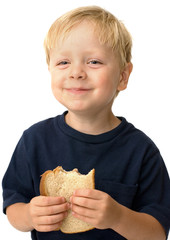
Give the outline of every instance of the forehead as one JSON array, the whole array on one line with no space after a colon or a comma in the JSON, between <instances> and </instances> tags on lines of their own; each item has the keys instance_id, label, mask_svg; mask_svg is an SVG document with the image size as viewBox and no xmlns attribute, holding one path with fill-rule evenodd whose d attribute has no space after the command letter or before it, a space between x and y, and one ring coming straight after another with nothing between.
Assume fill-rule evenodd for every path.
<instances>
[{"instance_id":1,"label":"forehead","mask_svg":"<svg viewBox=\"0 0 170 240\"><path fill-rule=\"evenodd\" d=\"M55 39L53 43L53 47L64 44L64 42L72 41L74 44L75 40L76 42L80 42L80 40L89 39L97 37L96 32L95 34L95 29L94 24L90 23L87 21L83 21L78 24L74 25L68 29L67 28L67 27L62 29L60 32L61 33L56 35L56 37L54 32L54 39Z\"/></svg>"},{"instance_id":2,"label":"forehead","mask_svg":"<svg viewBox=\"0 0 170 240\"><path fill-rule=\"evenodd\" d=\"M84 21L71 28L69 31L65 32L58 37L55 41L55 43L53 47L54 48L59 50L65 48L69 48L69 50L72 50L73 47L77 49L81 49L87 51L92 51L94 48L94 51L100 49L100 51L106 52L109 51L109 52L112 51L111 47L110 47L106 44L99 41L98 33L97 32L94 24L88 21Z\"/></svg>"}]
</instances>

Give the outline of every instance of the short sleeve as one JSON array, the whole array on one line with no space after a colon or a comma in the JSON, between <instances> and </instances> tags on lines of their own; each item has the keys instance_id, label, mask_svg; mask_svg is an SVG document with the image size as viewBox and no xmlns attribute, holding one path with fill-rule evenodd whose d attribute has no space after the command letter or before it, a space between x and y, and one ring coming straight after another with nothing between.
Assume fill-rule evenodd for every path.
<instances>
[{"instance_id":1,"label":"short sleeve","mask_svg":"<svg viewBox=\"0 0 170 240\"><path fill-rule=\"evenodd\" d=\"M17 145L12 157L9 165L5 174L2 182L3 194L3 212L6 213L6 209L8 206L18 202L22 202L27 203L31 200L34 195L34 191L33 184L30 167L29 168L28 156L25 147L24 140L24 139L23 135Z\"/></svg>"},{"instance_id":2,"label":"short sleeve","mask_svg":"<svg viewBox=\"0 0 170 240\"><path fill-rule=\"evenodd\" d=\"M170 182L167 170L158 149L153 150L155 151L148 151L145 157L141 171L139 185L135 201L135 205L134 210L152 215L154 217L161 223L165 230L167 237L169 232L170 220Z\"/></svg>"}]
</instances>

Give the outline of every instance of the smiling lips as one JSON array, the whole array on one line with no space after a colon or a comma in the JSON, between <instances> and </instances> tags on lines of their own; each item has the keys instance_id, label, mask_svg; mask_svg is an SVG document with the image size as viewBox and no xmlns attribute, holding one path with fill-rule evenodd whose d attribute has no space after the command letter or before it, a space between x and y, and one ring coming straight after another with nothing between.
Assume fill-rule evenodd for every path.
<instances>
[{"instance_id":1,"label":"smiling lips","mask_svg":"<svg viewBox=\"0 0 170 240\"><path fill-rule=\"evenodd\" d=\"M84 88L65 88L66 91L71 93L74 94L83 94L88 92L92 89Z\"/></svg>"}]
</instances>

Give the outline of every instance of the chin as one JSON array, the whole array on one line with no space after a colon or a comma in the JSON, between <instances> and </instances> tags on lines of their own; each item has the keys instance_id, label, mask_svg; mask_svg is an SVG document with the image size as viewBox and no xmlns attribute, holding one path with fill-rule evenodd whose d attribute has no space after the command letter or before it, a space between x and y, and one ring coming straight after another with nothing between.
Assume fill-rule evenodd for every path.
<instances>
[{"instance_id":1,"label":"chin","mask_svg":"<svg viewBox=\"0 0 170 240\"><path fill-rule=\"evenodd\" d=\"M75 112L80 112L89 111L89 107L85 106L84 104L74 103L72 104L64 104L66 105L62 104L70 111Z\"/></svg>"}]
</instances>

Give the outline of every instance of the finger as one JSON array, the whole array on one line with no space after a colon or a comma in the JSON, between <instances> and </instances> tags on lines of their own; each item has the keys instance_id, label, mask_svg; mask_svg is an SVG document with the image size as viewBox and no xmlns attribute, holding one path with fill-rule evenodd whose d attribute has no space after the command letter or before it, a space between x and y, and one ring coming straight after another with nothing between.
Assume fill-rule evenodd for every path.
<instances>
[{"instance_id":1,"label":"finger","mask_svg":"<svg viewBox=\"0 0 170 240\"><path fill-rule=\"evenodd\" d=\"M66 202L65 198L61 197L57 197L41 196L37 196L39 197L35 197L32 201L36 206L48 206L61 204L65 202Z\"/></svg>"},{"instance_id":2,"label":"finger","mask_svg":"<svg viewBox=\"0 0 170 240\"><path fill-rule=\"evenodd\" d=\"M73 196L70 198L72 205L76 205L84 207L90 209L97 209L97 205L96 201L99 201L95 199L85 198L87 197L81 197Z\"/></svg>"},{"instance_id":3,"label":"finger","mask_svg":"<svg viewBox=\"0 0 170 240\"><path fill-rule=\"evenodd\" d=\"M65 213L55 214L57 215L46 216L42 216L38 218L38 225L49 225L56 224L64 220L65 216L66 218L68 214L66 211Z\"/></svg>"},{"instance_id":4,"label":"finger","mask_svg":"<svg viewBox=\"0 0 170 240\"><path fill-rule=\"evenodd\" d=\"M92 225L95 225L93 224L94 222L94 218L92 218L88 216L79 215L78 213L74 212L72 212L72 215L77 218L83 221Z\"/></svg>"},{"instance_id":5,"label":"finger","mask_svg":"<svg viewBox=\"0 0 170 240\"><path fill-rule=\"evenodd\" d=\"M38 225L36 228L37 231L42 232L48 232L55 231L59 230L62 224L62 222L58 222L57 224L45 225Z\"/></svg>"},{"instance_id":6,"label":"finger","mask_svg":"<svg viewBox=\"0 0 170 240\"><path fill-rule=\"evenodd\" d=\"M46 206L59 205L66 202L65 198L63 197L42 197L42 201L41 199L42 205Z\"/></svg>"},{"instance_id":7,"label":"finger","mask_svg":"<svg viewBox=\"0 0 170 240\"><path fill-rule=\"evenodd\" d=\"M95 215L96 211L92 209L87 208L78 206L79 205L72 205L71 210L72 208L72 212L85 217L93 218Z\"/></svg>"},{"instance_id":8,"label":"finger","mask_svg":"<svg viewBox=\"0 0 170 240\"><path fill-rule=\"evenodd\" d=\"M73 194L73 196L77 196L89 198L98 200L101 199L102 194L103 194L105 193L95 189L76 189Z\"/></svg>"},{"instance_id":9,"label":"finger","mask_svg":"<svg viewBox=\"0 0 170 240\"><path fill-rule=\"evenodd\" d=\"M59 213L66 212L70 207L71 206L67 203L63 203L63 204L54 205L43 207L37 207L34 211L37 216L47 216L54 215Z\"/></svg>"}]
</instances>

